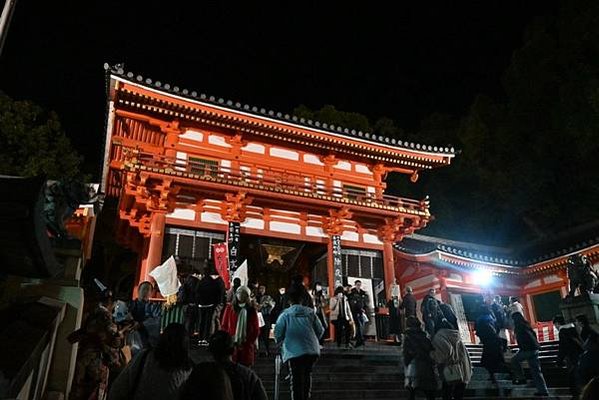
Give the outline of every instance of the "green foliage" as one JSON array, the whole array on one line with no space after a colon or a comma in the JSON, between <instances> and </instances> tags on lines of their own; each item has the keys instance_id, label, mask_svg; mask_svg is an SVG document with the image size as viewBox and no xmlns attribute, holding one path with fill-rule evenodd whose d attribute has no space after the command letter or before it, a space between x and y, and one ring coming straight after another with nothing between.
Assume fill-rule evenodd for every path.
<instances>
[{"instance_id":1,"label":"green foliage","mask_svg":"<svg viewBox=\"0 0 599 400\"><path fill-rule=\"evenodd\" d=\"M38 106L28 101L15 101L0 91L0 174L23 176L27 177L45 174L48 178L53 179L73 178L79 175L79 165L82 159L73 148L69 140L62 130L57 115L52 112L46 112Z\"/></svg>"}]
</instances>

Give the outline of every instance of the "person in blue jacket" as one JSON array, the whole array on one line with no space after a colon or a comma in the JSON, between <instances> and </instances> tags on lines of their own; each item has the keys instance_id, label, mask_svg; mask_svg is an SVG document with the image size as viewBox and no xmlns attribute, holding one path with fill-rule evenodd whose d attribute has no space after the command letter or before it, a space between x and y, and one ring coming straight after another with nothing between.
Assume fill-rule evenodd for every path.
<instances>
[{"instance_id":1,"label":"person in blue jacket","mask_svg":"<svg viewBox=\"0 0 599 400\"><path fill-rule=\"evenodd\" d=\"M312 308L301 305L306 290L303 285L293 284L286 293L292 306L283 311L279 316L276 323L274 332L276 343L282 343L283 362L289 362L291 373L291 388L293 400L306 400L311 398L311 376L313 367L320 355L320 347L319 340L324 333L324 328Z\"/></svg>"}]
</instances>

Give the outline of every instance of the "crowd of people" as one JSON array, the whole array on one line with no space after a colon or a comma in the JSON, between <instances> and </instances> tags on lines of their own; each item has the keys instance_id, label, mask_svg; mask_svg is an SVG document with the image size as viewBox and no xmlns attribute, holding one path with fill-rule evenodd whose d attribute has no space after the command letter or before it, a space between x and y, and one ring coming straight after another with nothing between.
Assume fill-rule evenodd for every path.
<instances>
[{"instance_id":1,"label":"crowd of people","mask_svg":"<svg viewBox=\"0 0 599 400\"><path fill-rule=\"evenodd\" d=\"M196 387L206 380L219 385L218 393L231 393L233 399L266 399L266 393L257 375L251 370L258 355L270 355L272 336L280 349L284 363L288 366L291 385L295 399L309 398L311 387L311 370L320 353L329 324L331 299L320 283L315 283L311 289L305 288L302 275L293 277L289 287L279 289L278 296L273 297L268 294L265 286L251 281L245 287L238 278L233 281L230 289L226 292L224 282L211 265L203 275L192 274L185 277L178 293L160 302L150 300L154 286L149 282L142 282L137 289L137 298L127 304L114 298L112 291L102 285L97 303L89 310L81 328L70 335L69 341L79 344L78 359L70 398L90 400L137 398L152 399L175 398L190 399L197 395ZM363 329L368 298L357 281L355 287L347 288L347 317L359 322L354 337L356 347L364 344ZM190 358L191 344L209 349L215 361L210 365L203 364L194 365Z\"/></svg>"},{"instance_id":2,"label":"crowd of people","mask_svg":"<svg viewBox=\"0 0 599 400\"><path fill-rule=\"evenodd\" d=\"M311 398L311 374L320 354L330 323L334 328L334 341L338 347L355 348L365 345L365 328L369 320L369 296L358 279L353 286L339 286L331 297L319 282L307 289L302 276L294 276L288 288L280 288L274 297L268 294L265 286L251 281L246 287L237 278L227 292L223 280L209 267L203 276L188 276L176 296L162 303L149 300L154 286L149 282L142 282L137 289L137 298L125 308L115 300L110 290L104 287L95 306L90 310L81 328L70 335L69 340L80 344L71 395L73 399L102 400L169 398L193 399L212 390L219 395L208 398L239 399L267 399L265 388L252 369L257 356L270 354L272 337L289 371L288 376L294 400ZM457 317L451 306L439 300L435 289L430 289L422 299L418 316L416 299L411 288L407 286L403 297L393 286L387 303L390 317L389 332L402 347L405 383L412 400L420 391L429 399L434 399L440 387L444 399L461 399L472 376L472 364L461 335ZM487 299L480 309L475 325L475 331L483 346L481 365L488 370L490 381L496 384L496 373L509 372L515 385L526 384L522 363L527 362L537 396L548 396L548 390L539 362L539 344L536 334L524 316L524 309L516 297L510 298L508 305L504 305L500 296ZM599 386L599 368L595 360L599 355L599 335L582 314L573 324L558 315L553 321L559 332L559 362L567 371L573 396L577 397L585 387L586 396ZM205 346L213 360L195 365L190 357L191 344ZM510 338L517 343L519 351L513 355L508 345Z\"/></svg>"}]
</instances>

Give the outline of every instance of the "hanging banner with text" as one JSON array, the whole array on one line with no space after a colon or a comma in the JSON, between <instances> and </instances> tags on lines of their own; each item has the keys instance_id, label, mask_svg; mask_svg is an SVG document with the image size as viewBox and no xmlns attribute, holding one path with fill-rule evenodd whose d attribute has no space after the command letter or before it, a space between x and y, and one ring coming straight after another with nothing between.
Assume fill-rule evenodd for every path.
<instances>
[{"instance_id":1,"label":"hanging banner with text","mask_svg":"<svg viewBox=\"0 0 599 400\"><path fill-rule=\"evenodd\" d=\"M343 286L342 267L341 241L340 235L333 235L331 239L332 241L332 251L334 279L334 284L333 286L335 290L338 286Z\"/></svg>"},{"instance_id":2,"label":"hanging banner with text","mask_svg":"<svg viewBox=\"0 0 599 400\"><path fill-rule=\"evenodd\" d=\"M218 274L223 280L227 289L229 289L230 285L230 276L228 268L228 248L227 243L217 243L212 245L213 249L213 257L216 270Z\"/></svg>"},{"instance_id":3,"label":"hanging banner with text","mask_svg":"<svg viewBox=\"0 0 599 400\"><path fill-rule=\"evenodd\" d=\"M240 248L240 222L229 222L229 227L227 235L229 267L229 271L232 273L236 271L238 267L238 260Z\"/></svg>"}]
</instances>

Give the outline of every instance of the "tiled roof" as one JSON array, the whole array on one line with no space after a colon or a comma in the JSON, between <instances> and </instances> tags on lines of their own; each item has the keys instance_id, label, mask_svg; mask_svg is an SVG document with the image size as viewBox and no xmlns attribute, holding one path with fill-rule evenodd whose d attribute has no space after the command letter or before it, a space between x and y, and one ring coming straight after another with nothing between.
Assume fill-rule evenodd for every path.
<instances>
[{"instance_id":1,"label":"tiled roof","mask_svg":"<svg viewBox=\"0 0 599 400\"><path fill-rule=\"evenodd\" d=\"M415 238L405 238L400 242L396 243L395 248L408 254L423 254L438 251L448 253L484 263L492 263L518 267L524 267L562 256L599 244L599 224L594 223L584 229L575 229L573 233L565 232L560 237L562 241L551 240L541 241L532 245L519 248L492 248L481 250L481 246L419 235Z\"/></svg>"},{"instance_id":2,"label":"tiled roof","mask_svg":"<svg viewBox=\"0 0 599 400\"><path fill-rule=\"evenodd\" d=\"M427 152L442 155L454 155L458 153L453 146L434 146L406 141L344 127L303 118L263 108L212 96L158 81L152 80L125 70L122 64L111 66L105 62L104 67L108 75L114 75L134 83L193 100L207 103L264 117L316 129L323 131L355 138L407 150Z\"/></svg>"}]
</instances>

